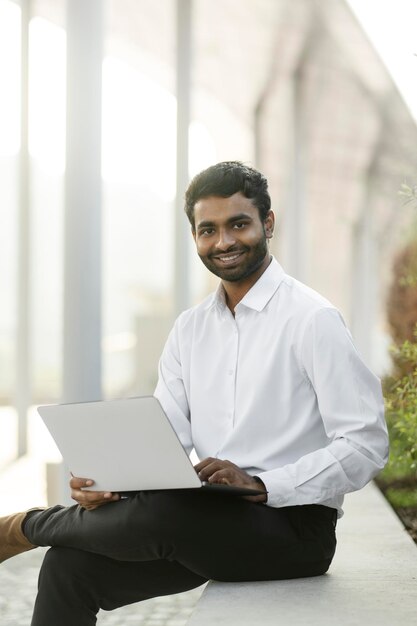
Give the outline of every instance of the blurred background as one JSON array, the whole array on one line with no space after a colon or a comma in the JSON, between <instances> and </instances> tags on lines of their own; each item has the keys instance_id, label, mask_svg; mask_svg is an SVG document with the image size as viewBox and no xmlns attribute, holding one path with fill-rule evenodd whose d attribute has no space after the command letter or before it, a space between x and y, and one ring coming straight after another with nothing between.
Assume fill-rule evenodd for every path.
<instances>
[{"instance_id":1,"label":"blurred background","mask_svg":"<svg viewBox=\"0 0 417 626\"><path fill-rule=\"evenodd\" d=\"M121 397L152 393L156 381L158 357L175 316L214 289L215 282L196 257L182 207L184 191L191 176L219 160L238 159L261 170L268 177L278 227L271 249L288 272L322 293L341 309L365 360L381 377L388 372L390 336L386 307L394 260L414 230L414 214L397 193L403 183L415 183L417 134L416 41L417 5L406 0L13 0L0 1L0 512L46 502L48 472L52 502L56 497L59 454L36 413L37 404Z\"/></svg>"}]
</instances>

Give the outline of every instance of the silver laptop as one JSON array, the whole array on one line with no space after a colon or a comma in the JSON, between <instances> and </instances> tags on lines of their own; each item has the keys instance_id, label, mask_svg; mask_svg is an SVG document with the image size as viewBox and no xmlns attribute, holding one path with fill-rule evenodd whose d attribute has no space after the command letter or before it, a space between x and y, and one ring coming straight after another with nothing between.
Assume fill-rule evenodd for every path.
<instances>
[{"instance_id":1,"label":"silver laptop","mask_svg":"<svg viewBox=\"0 0 417 626\"><path fill-rule=\"evenodd\" d=\"M256 495L264 492L254 489L249 489L220 484L204 483L200 480L158 400L152 396L105 401L39 406L38 411L56 443L67 466L74 476L90 478L96 481L90 490L118 492L123 494L145 490L178 489L205 489L239 495Z\"/></svg>"}]
</instances>

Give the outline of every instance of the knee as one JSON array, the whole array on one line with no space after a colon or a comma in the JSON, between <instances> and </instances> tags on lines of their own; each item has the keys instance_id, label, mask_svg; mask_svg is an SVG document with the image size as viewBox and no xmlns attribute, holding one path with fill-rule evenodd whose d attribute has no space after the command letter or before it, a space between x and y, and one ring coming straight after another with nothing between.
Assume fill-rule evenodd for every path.
<instances>
[{"instance_id":1,"label":"knee","mask_svg":"<svg viewBox=\"0 0 417 626\"><path fill-rule=\"evenodd\" d=\"M42 568L54 573L55 574L59 574L65 571L68 575L73 571L79 571L83 566L83 562L88 560L89 554L85 552L71 548L59 547L52 547L46 552L42 566Z\"/></svg>"},{"instance_id":2,"label":"knee","mask_svg":"<svg viewBox=\"0 0 417 626\"><path fill-rule=\"evenodd\" d=\"M41 585L44 582L55 587L66 586L72 586L77 580L77 584L87 583L88 585L94 579L94 575L96 571L95 562L95 555L83 551L70 548L60 547L51 547L45 555L43 563L40 572L39 581Z\"/></svg>"},{"instance_id":3,"label":"knee","mask_svg":"<svg viewBox=\"0 0 417 626\"><path fill-rule=\"evenodd\" d=\"M71 562L73 559L71 553L72 551L66 548L58 547L52 547L45 554L41 569L41 575L47 575L52 578L59 577L65 572L69 572L71 568Z\"/></svg>"},{"instance_id":4,"label":"knee","mask_svg":"<svg viewBox=\"0 0 417 626\"><path fill-rule=\"evenodd\" d=\"M98 575L102 568L99 556L80 550L62 547L52 547L46 554L41 569L39 578L40 586L44 583L49 587L57 590L61 589L69 593L71 589L77 593L81 593L82 589L87 589L91 590L95 589Z\"/></svg>"},{"instance_id":5,"label":"knee","mask_svg":"<svg viewBox=\"0 0 417 626\"><path fill-rule=\"evenodd\" d=\"M97 592L93 566L94 556L84 552L68 548L53 547L46 554L39 575L38 595L36 600L32 624L43 626L47 624L72 624L76 623L89 624L96 624L96 615L99 609L99 596Z\"/></svg>"}]
</instances>

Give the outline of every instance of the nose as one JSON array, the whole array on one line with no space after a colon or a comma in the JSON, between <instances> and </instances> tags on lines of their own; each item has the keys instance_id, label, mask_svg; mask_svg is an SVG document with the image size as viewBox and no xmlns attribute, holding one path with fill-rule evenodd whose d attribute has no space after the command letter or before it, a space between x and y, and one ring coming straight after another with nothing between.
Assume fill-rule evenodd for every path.
<instances>
[{"instance_id":1,"label":"nose","mask_svg":"<svg viewBox=\"0 0 417 626\"><path fill-rule=\"evenodd\" d=\"M236 243L236 239L232 230L228 229L219 230L218 240L216 244L216 248L222 251L226 251Z\"/></svg>"}]
</instances>

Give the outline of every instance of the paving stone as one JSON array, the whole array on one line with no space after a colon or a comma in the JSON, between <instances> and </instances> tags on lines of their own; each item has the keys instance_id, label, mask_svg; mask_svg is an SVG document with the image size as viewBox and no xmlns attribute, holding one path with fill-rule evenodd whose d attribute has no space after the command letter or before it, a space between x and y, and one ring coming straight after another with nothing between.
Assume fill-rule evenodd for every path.
<instances>
[{"instance_id":1,"label":"paving stone","mask_svg":"<svg viewBox=\"0 0 417 626\"><path fill-rule=\"evenodd\" d=\"M7 561L0 566L0 626L29 626L31 619L36 593L38 573L46 549L40 548L18 556ZM101 611L98 617L97 626L185 626L186 622L202 592L203 587L185 593L153 599L121 608L111 612Z\"/></svg>"}]
</instances>

